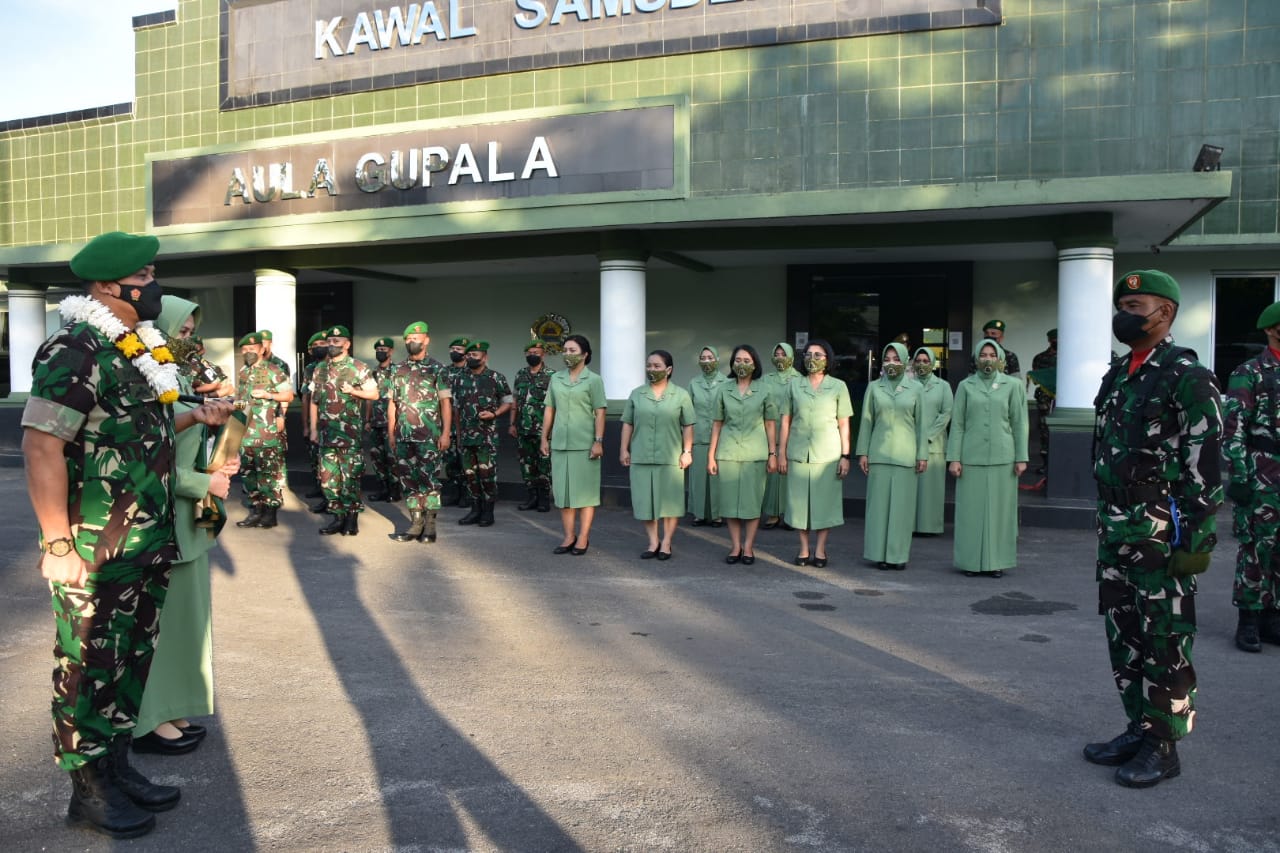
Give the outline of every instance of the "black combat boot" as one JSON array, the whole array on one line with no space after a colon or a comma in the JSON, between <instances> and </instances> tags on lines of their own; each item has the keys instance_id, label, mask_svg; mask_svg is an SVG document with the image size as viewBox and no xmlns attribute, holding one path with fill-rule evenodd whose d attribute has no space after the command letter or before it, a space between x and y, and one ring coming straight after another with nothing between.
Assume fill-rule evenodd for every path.
<instances>
[{"instance_id":1,"label":"black combat boot","mask_svg":"<svg viewBox=\"0 0 1280 853\"><path fill-rule=\"evenodd\" d=\"M385 488L377 492L369 495L369 502L383 502L390 501L390 492Z\"/></svg>"},{"instance_id":2,"label":"black combat boot","mask_svg":"<svg viewBox=\"0 0 1280 853\"><path fill-rule=\"evenodd\" d=\"M179 787L154 784L129 764L129 748L132 737L128 735L122 735L113 739L110 745L110 751L113 762L114 777L117 785L135 804L153 812L166 811L173 808L178 803L181 793Z\"/></svg>"},{"instance_id":3,"label":"black combat boot","mask_svg":"<svg viewBox=\"0 0 1280 853\"><path fill-rule=\"evenodd\" d=\"M404 498L403 488L398 481L388 485L388 501L393 503L402 501Z\"/></svg>"},{"instance_id":4,"label":"black combat boot","mask_svg":"<svg viewBox=\"0 0 1280 853\"><path fill-rule=\"evenodd\" d=\"M359 512L353 512L346 516L344 525L341 531L342 535L347 536L356 536L359 532L358 522Z\"/></svg>"},{"instance_id":5,"label":"black combat boot","mask_svg":"<svg viewBox=\"0 0 1280 853\"><path fill-rule=\"evenodd\" d=\"M347 516L340 514L335 514L331 522L326 526L319 529L319 534L327 536L341 533L345 530Z\"/></svg>"},{"instance_id":6,"label":"black combat boot","mask_svg":"<svg viewBox=\"0 0 1280 853\"><path fill-rule=\"evenodd\" d=\"M1259 628L1259 615L1257 611L1241 609L1238 612L1238 622L1235 637L1236 646L1243 651L1253 653L1261 653L1261 644Z\"/></svg>"},{"instance_id":7,"label":"black combat boot","mask_svg":"<svg viewBox=\"0 0 1280 853\"><path fill-rule=\"evenodd\" d=\"M487 498L480 499L481 507L481 511L478 526L485 527L493 526L495 521L494 516L494 501Z\"/></svg>"},{"instance_id":8,"label":"black combat boot","mask_svg":"<svg viewBox=\"0 0 1280 853\"><path fill-rule=\"evenodd\" d=\"M330 509L327 500L322 500L319 504L309 507L309 511L314 514L324 514L330 512Z\"/></svg>"},{"instance_id":9,"label":"black combat boot","mask_svg":"<svg viewBox=\"0 0 1280 853\"><path fill-rule=\"evenodd\" d=\"M1136 755L1143 741L1143 733L1140 724L1130 723L1124 732L1107 742L1088 743L1083 751L1084 757L1091 763L1109 766L1116 766L1124 764Z\"/></svg>"},{"instance_id":10,"label":"black combat boot","mask_svg":"<svg viewBox=\"0 0 1280 853\"><path fill-rule=\"evenodd\" d=\"M304 498L309 500L323 497L323 492L318 484L304 494Z\"/></svg>"},{"instance_id":11,"label":"black combat boot","mask_svg":"<svg viewBox=\"0 0 1280 853\"><path fill-rule=\"evenodd\" d=\"M278 507L265 506L263 509L261 518L257 526L264 529L274 528L278 525L278 521L277 517Z\"/></svg>"},{"instance_id":12,"label":"black combat boot","mask_svg":"<svg viewBox=\"0 0 1280 853\"><path fill-rule=\"evenodd\" d=\"M521 511L527 511L536 509L539 501L539 489L532 487L527 489L527 497L525 501L517 505L517 509Z\"/></svg>"},{"instance_id":13,"label":"black combat boot","mask_svg":"<svg viewBox=\"0 0 1280 853\"><path fill-rule=\"evenodd\" d=\"M437 532L436 528L437 516L438 511L433 509L426 511L424 530L418 541L425 541L429 543L434 543L437 539Z\"/></svg>"},{"instance_id":14,"label":"black combat boot","mask_svg":"<svg viewBox=\"0 0 1280 853\"><path fill-rule=\"evenodd\" d=\"M1180 774L1180 763L1174 741L1166 740L1147 734L1144 738L1137 754L1129 761L1117 769L1115 777L1117 783L1126 787L1139 788L1153 787L1165 778L1174 778Z\"/></svg>"},{"instance_id":15,"label":"black combat boot","mask_svg":"<svg viewBox=\"0 0 1280 853\"><path fill-rule=\"evenodd\" d=\"M243 520L236 522L237 526L242 528L259 527L262 520L264 508L261 504L254 504L251 509L249 515Z\"/></svg>"},{"instance_id":16,"label":"black combat boot","mask_svg":"<svg viewBox=\"0 0 1280 853\"><path fill-rule=\"evenodd\" d=\"M1271 609L1261 612L1259 620L1259 635L1261 640L1268 643L1280 645L1280 610Z\"/></svg>"},{"instance_id":17,"label":"black combat boot","mask_svg":"<svg viewBox=\"0 0 1280 853\"><path fill-rule=\"evenodd\" d=\"M406 532L400 533L401 532L393 533L390 537L393 541L406 542L418 540L423 534L425 526L425 512L418 510L412 510L410 514L411 523L409 528Z\"/></svg>"},{"instance_id":18,"label":"black combat boot","mask_svg":"<svg viewBox=\"0 0 1280 853\"><path fill-rule=\"evenodd\" d=\"M480 520L482 511L481 500L478 498L470 502L470 509L467 514L458 520L458 524L463 525L476 525Z\"/></svg>"},{"instance_id":19,"label":"black combat boot","mask_svg":"<svg viewBox=\"0 0 1280 853\"><path fill-rule=\"evenodd\" d=\"M472 505L472 500L465 482L459 480L458 487L458 495L456 501L456 506L463 508L470 508Z\"/></svg>"},{"instance_id":20,"label":"black combat boot","mask_svg":"<svg viewBox=\"0 0 1280 853\"><path fill-rule=\"evenodd\" d=\"M114 838L134 838L150 832L155 826L155 816L135 804L116 784L112 755L105 755L70 773L73 788L66 819L68 825L87 824L89 828Z\"/></svg>"},{"instance_id":21,"label":"black combat boot","mask_svg":"<svg viewBox=\"0 0 1280 853\"><path fill-rule=\"evenodd\" d=\"M551 505L551 496L549 487L545 487L538 490L538 498L537 511L545 513L550 511Z\"/></svg>"}]
</instances>

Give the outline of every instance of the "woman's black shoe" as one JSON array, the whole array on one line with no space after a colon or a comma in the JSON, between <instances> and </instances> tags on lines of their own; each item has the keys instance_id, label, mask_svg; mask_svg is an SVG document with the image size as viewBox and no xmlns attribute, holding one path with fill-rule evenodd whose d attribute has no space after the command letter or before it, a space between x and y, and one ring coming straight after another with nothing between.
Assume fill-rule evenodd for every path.
<instances>
[{"instance_id":1,"label":"woman's black shoe","mask_svg":"<svg viewBox=\"0 0 1280 853\"><path fill-rule=\"evenodd\" d=\"M193 723L189 723L185 726L176 726L184 735L197 738L202 739L207 735L207 729L205 726Z\"/></svg>"},{"instance_id":2,"label":"woman's black shoe","mask_svg":"<svg viewBox=\"0 0 1280 853\"><path fill-rule=\"evenodd\" d=\"M660 550L656 552L656 558L660 561L665 561L671 559L672 555L671 551L664 552Z\"/></svg>"},{"instance_id":3,"label":"woman's black shoe","mask_svg":"<svg viewBox=\"0 0 1280 853\"><path fill-rule=\"evenodd\" d=\"M644 550L640 555L640 559L645 560L653 559L656 555L656 550Z\"/></svg>"},{"instance_id":4,"label":"woman's black shoe","mask_svg":"<svg viewBox=\"0 0 1280 853\"><path fill-rule=\"evenodd\" d=\"M573 545L559 545L553 549L553 554L560 555L569 554L573 549Z\"/></svg>"},{"instance_id":5,"label":"woman's black shoe","mask_svg":"<svg viewBox=\"0 0 1280 853\"><path fill-rule=\"evenodd\" d=\"M881 561L876 564L876 566L879 570L886 571L892 568L891 564Z\"/></svg>"},{"instance_id":6,"label":"woman's black shoe","mask_svg":"<svg viewBox=\"0 0 1280 853\"><path fill-rule=\"evenodd\" d=\"M823 568L827 566L828 562L828 557L814 557L811 563L814 567Z\"/></svg>"},{"instance_id":7,"label":"woman's black shoe","mask_svg":"<svg viewBox=\"0 0 1280 853\"><path fill-rule=\"evenodd\" d=\"M178 755L188 753L196 749L200 742L200 738L186 735L175 739L166 739L153 732L132 739L132 748L134 752L167 755Z\"/></svg>"},{"instance_id":8,"label":"woman's black shoe","mask_svg":"<svg viewBox=\"0 0 1280 853\"><path fill-rule=\"evenodd\" d=\"M699 527L708 525L708 520L700 518L694 518L692 522L692 526Z\"/></svg>"},{"instance_id":9,"label":"woman's black shoe","mask_svg":"<svg viewBox=\"0 0 1280 853\"><path fill-rule=\"evenodd\" d=\"M742 560L742 556L739 554L730 554L725 557L725 562L728 564L737 564Z\"/></svg>"},{"instance_id":10,"label":"woman's black shoe","mask_svg":"<svg viewBox=\"0 0 1280 853\"><path fill-rule=\"evenodd\" d=\"M589 540L586 546L578 547L575 539L575 543L571 550L572 555L577 556L585 555L588 551L589 547Z\"/></svg>"},{"instance_id":11,"label":"woman's black shoe","mask_svg":"<svg viewBox=\"0 0 1280 853\"><path fill-rule=\"evenodd\" d=\"M796 566L808 566L811 558L808 556L801 556L797 555L794 560Z\"/></svg>"},{"instance_id":12,"label":"woman's black shoe","mask_svg":"<svg viewBox=\"0 0 1280 853\"><path fill-rule=\"evenodd\" d=\"M715 528L719 528L724 526L724 521L721 519L715 519L709 522L711 527Z\"/></svg>"},{"instance_id":13,"label":"woman's black shoe","mask_svg":"<svg viewBox=\"0 0 1280 853\"><path fill-rule=\"evenodd\" d=\"M741 557L741 563L744 565L753 565L755 561L754 555L743 554Z\"/></svg>"}]
</instances>

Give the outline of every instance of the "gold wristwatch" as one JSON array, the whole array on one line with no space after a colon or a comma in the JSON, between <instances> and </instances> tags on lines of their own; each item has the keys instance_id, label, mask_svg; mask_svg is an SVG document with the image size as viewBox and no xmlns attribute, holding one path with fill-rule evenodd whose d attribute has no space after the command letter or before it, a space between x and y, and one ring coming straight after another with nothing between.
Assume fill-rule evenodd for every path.
<instances>
[{"instance_id":1,"label":"gold wristwatch","mask_svg":"<svg viewBox=\"0 0 1280 853\"><path fill-rule=\"evenodd\" d=\"M74 549L74 543L71 538L63 537L49 540L46 540L44 550L56 557L64 557L71 553Z\"/></svg>"}]
</instances>

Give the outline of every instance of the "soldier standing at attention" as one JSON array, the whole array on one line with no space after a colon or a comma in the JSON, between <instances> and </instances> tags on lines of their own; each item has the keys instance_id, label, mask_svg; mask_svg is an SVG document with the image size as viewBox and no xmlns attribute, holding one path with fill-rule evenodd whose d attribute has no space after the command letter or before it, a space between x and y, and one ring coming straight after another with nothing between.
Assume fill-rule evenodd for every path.
<instances>
[{"instance_id":1,"label":"soldier standing at attention","mask_svg":"<svg viewBox=\"0 0 1280 853\"><path fill-rule=\"evenodd\" d=\"M1006 324L1002 320L994 319L986 322L983 327L983 337L993 340L1000 346L1004 353L1005 366L1004 373L1010 376L1017 376L1020 372L1020 365L1016 354L1004 347L1003 341ZM971 370L976 373L976 358L971 363Z\"/></svg>"},{"instance_id":2,"label":"soldier standing at attention","mask_svg":"<svg viewBox=\"0 0 1280 853\"><path fill-rule=\"evenodd\" d=\"M1040 383L1036 383L1034 395L1038 417L1037 421L1041 463L1036 473L1046 475L1049 451L1049 426L1047 418L1052 412L1055 396ZM1057 354L1058 332L1056 328L1047 332L1048 347L1033 357L1032 370L1035 371L1056 368Z\"/></svg>"},{"instance_id":3,"label":"soldier standing at attention","mask_svg":"<svg viewBox=\"0 0 1280 853\"><path fill-rule=\"evenodd\" d=\"M313 375L316 368L327 356L327 342L323 332L317 332L310 337L307 344L307 359L303 366L300 386L301 396L301 414L304 441L307 447L309 464L314 480L314 487L303 496L308 499L320 498L324 495L319 485L319 445L312 440L313 425L310 420ZM313 512L325 512L326 504L322 502L318 507L311 508Z\"/></svg>"},{"instance_id":4,"label":"soldier standing at attention","mask_svg":"<svg viewBox=\"0 0 1280 853\"><path fill-rule=\"evenodd\" d=\"M494 522L493 511L497 493L496 462L498 440L497 423L512 407L513 397L507 381L503 375L487 368L488 341L476 340L467 345L465 362L467 370L453 385L454 406L457 418L457 429L463 473L472 503L471 510L457 523L465 525L491 526Z\"/></svg>"},{"instance_id":5,"label":"soldier standing at attention","mask_svg":"<svg viewBox=\"0 0 1280 853\"><path fill-rule=\"evenodd\" d=\"M153 784L129 765L128 753L152 659L172 563L179 559L174 516L175 435L198 423L214 426L225 422L233 407L213 400L175 417L171 407L180 393L178 367L154 321L162 314L162 294L153 263L160 242L154 237L113 232L95 237L71 259L71 271L86 282L84 294L66 298L59 307L65 323L38 350L32 364L32 387L21 418L28 491L40 532L39 571L49 583L56 626L53 680L53 745L57 767L70 773L73 787L66 820L117 838L137 837L154 829L156 812L173 808L181 797L178 787Z\"/></svg>"},{"instance_id":6,"label":"soldier standing at attention","mask_svg":"<svg viewBox=\"0 0 1280 853\"><path fill-rule=\"evenodd\" d=\"M1114 361L1095 400L1094 475L1098 485L1098 552L1099 612L1103 617L1114 676L1130 725L1112 741L1087 744L1083 756L1092 763L1116 766L1116 782L1127 787L1150 787L1181 772L1175 743L1192 730L1195 714L1196 677L1191 658L1195 630L1195 575L1207 569L1216 538L1215 513L1222 500L1220 451L1222 422L1217 381L1189 349L1176 346L1169 334L1180 303L1180 287L1170 275L1157 270L1137 270L1119 278L1114 290L1113 334L1132 351Z\"/></svg>"},{"instance_id":7,"label":"soldier standing at attention","mask_svg":"<svg viewBox=\"0 0 1280 853\"><path fill-rule=\"evenodd\" d=\"M374 400L379 393L372 372L366 364L349 356L350 332L345 326L337 325L327 329L328 358L317 367L313 376L311 405L312 440L320 446L320 482L328 510L334 517L331 523L319 530L321 535L358 535L358 517L363 508L360 488L364 465L362 439L362 400Z\"/></svg>"},{"instance_id":8,"label":"soldier standing at attention","mask_svg":"<svg viewBox=\"0 0 1280 853\"><path fill-rule=\"evenodd\" d=\"M457 491L442 500L445 505L454 505L466 508L470 505L467 489L461 473L461 447L458 438L458 420L455 403L455 411L453 421L454 434L450 449L443 454L444 486L450 486ZM465 363L465 353L471 339L459 336L451 341L449 347L449 363L445 367L456 397L456 386L459 379L468 372Z\"/></svg>"},{"instance_id":9,"label":"soldier standing at attention","mask_svg":"<svg viewBox=\"0 0 1280 853\"><path fill-rule=\"evenodd\" d=\"M366 425L370 439L370 458L380 490L370 496L370 500L394 502L400 500L400 487L396 476L394 455L389 444L387 412L388 405L387 400L391 379L397 366L390 360L395 341L389 337L378 338L374 345L377 365L372 369L378 389L378 398L366 406Z\"/></svg>"},{"instance_id":10,"label":"soldier standing at attention","mask_svg":"<svg viewBox=\"0 0 1280 853\"><path fill-rule=\"evenodd\" d=\"M550 459L542 455L540 450L542 421L546 395L554 371L544 365L544 342L535 338L527 343L524 351L527 365L517 372L514 382L514 405L511 409L509 435L516 440L523 481L529 493L525 502L517 506L518 511L536 509L540 512L548 512L550 508Z\"/></svg>"},{"instance_id":11,"label":"soldier standing at attention","mask_svg":"<svg viewBox=\"0 0 1280 853\"><path fill-rule=\"evenodd\" d=\"M294 391L287 375L274 363L264 360L260 332L243 336L239 343L244 368L242 385L237 389L237 401L244 403L247 417L246 428L241 447L241 473L251 504L250 514L236 524L240 527L274 528L277 524L277 515L286 486L286 443L277 416L278 407L290 404L294 397Z\"/></svg>"},{"instance_id":12,"label":"soldier standing at attention","mask_svg":"<svg viewBox=\"0 0 1280 853\"><path fill-rule=\"evenodd\" d=\"M1242 651L1260 653L1262 641L1280 645L1280 553L1277 549L1277 539L1280 535L1280 303L1274 303L1262 312L1256 326L1266 334L1267 348L1235 369L1227 382L1224 451L1230 479L1227 494L1235 504L1233 529L1239 542L1232 600L1239 613L1235 642Z\"/></svg>"},{"instance_id":13,"label":"soldier standing at attention","mask_svg":"<svg viewBox=\"0 0 1280 853\"><path fill-rule=\"evenodd\" d=\"M436 541L436 521L441 502L440 466L442 453L450 448L452 417L452 385L445 367L428 355L429 340L427 323L419 321L411 324L403 331L408 358L396 366L388 388L388 428L390 444L396 463L396 470L410 513L411 524L407 532L391 534L393 541Z\"/></svg>"}]
</instances>

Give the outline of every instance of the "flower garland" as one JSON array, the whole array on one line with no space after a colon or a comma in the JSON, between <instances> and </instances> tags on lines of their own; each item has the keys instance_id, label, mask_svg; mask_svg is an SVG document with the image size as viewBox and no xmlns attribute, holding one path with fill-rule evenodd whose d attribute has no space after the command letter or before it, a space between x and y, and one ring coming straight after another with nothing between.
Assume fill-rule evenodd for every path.
<instances>
[{"instance_id":1,"label":"flower garland","mask_svg":"<svg viewBox=\"0 0 1280 853\"><path fill-rule=\"evenodd\" d=\"M89 324L114 343L115 347L140 371L162 404L173 404L179 397L178 367L164 337L151 321L139 322L134 330L129 329L104 305L91 297L73 296L60 302L60 311L65 321Z\"/></svg>"}]
</instances>

